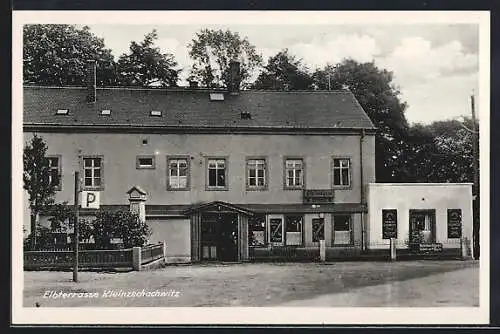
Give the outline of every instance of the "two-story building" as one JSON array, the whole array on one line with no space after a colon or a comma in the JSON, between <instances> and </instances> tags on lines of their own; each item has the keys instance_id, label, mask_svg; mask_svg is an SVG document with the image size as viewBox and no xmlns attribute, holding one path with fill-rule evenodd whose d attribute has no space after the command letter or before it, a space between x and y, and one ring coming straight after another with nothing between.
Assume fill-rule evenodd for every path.
<instances>
[{"instance_id":1,"label":"two-story building","mask_svg":"<svg viewBox=\"0 0 500 334\"><path fill-rule=\"evenodd\" d=\"M73 202L75 170L80 172L84 190L100 191L101 209L129 209L129 190L137 185L135 192L145 194L145 219L152 229L151 241L167 241L169 261L193 261L208 260L241 261L272 256L316 256L319 240L324 239L329 253L348 248L361 251L366 245L366 207L365 190L369 183L375 182L375 151L374 136L376 128L350 91L266 91L238 90L238 63L233 63L233 83L227 91L191 88L153 89L121 88L96 88L95 63L89 61L88 87L24 87L24 139L27 143L35 132L45 140L54 176L59 180L56 202ZM92 210L83 210L82 215L92 216ZM26 209L25 222L29 221L29 209Z\"/></svg>"}]
</instances>

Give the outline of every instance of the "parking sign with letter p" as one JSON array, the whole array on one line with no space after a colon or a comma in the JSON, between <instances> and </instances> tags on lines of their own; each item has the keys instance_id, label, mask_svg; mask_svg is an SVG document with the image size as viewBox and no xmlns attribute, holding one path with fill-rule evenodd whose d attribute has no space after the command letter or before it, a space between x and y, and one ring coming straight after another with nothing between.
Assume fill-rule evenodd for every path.
<instances>
[{"instance_id":1,"label":"parking sign with letter p","mask_svg":"<svg viewBox=\"0 0 500 334\"><path fill-rule=\"evenodd\" d=\"M99 209L100 205L100 192L98 191L82 191L81 208L86 208Z\"/></svg>"}]
</instances>

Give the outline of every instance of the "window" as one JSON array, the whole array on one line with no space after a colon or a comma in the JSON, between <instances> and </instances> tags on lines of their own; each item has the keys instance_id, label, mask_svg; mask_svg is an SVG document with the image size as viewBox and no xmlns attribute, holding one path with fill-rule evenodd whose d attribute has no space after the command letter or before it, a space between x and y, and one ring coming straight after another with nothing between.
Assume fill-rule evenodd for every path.
<instances>
[{"instance_id":1,"label":"window","mask_svg":"<svg viewBox=\"0 0 500 334\"><path fill-rule=\"evenodd\" d=\"M257 247L266 245L266 216L263 214L259 214L249 219L249 246Z\"/></svg>"},{"instance_id":2,"label":"window","mask_svg":"<svg viewBox=\"0 0 500 334\"><path fill-rule=\"evenodd\" d=\"M333 218L333 245L348 245L352 244L352 219L350 215L334 215Z\"/></svg>"},{"instance_id":3,"label":"window","mask_svg":"<svg viewBox=\"0 0 500 334\"><path fill-rule=\"evenodd\" d=\"M103 188L103 176L102 169L103 171L102 161L102 157L83 157L84 183L84 187L86 188L99 189Z\"/></svg>"},{"instance_id":4,"label":"window","mask_svg":"<svg viewBox=\"0 0 500 334\"><path fill-rule=\"evenodd\" d=\"M266 178L266 161L263 157L258 159L247 159L247 190L259 190L266 189L267 185Z\"/></svg>"},{"instance_id":5,"label":"window","mask_svg":"<svg viewBox=\"0 0 500 334\"><path fill-rule=\"evenodd\" d=\"M312 221L312 231L313 237L312 235L313 242L319 242L320 240L324 240L324 218L313 218Z\"/></svg>"},{"instance_id":6,"label":"window","mask_svg":"<svg viewBox=\"0 0 500 334\"><path fill-rule=\"evenodd\" d=\"M167 190L189 190L189 157L177 156L172 156L167 158L168 171L167 184Z\"/></svg>"},{"instance_id":7,"label":"window","mask_svg":"<svg viewBox=\"0 0 500 334\"><path fill-rule=\"evenodd\" d=\"M304 184L303 180L304 176L303 177L304 171L304 164L302 159L286 159L285 162L285 173L284 171L285 177L285 189L302 189Z\"/></svg>"},{"instance_id":8,"label":"window","mask_svg":"<svg viewBox=\"0 0 500 334\"><path fill-rule=\"evenodd\" d=\"M153 110L150 112L150 116L159 117L163 116L162 115L162 111Z\"/></svg>"},{"instance_id":9,"label":"window","mask_svg":"<svg viewBox=\"0 0 500 334\"><path fill-rule=\"evenodd\" d=\"M227 182L227 159L223 158L209 158L207 161L208 168L207 169L207 188L211 190L227 190L228 185Z\"/></svg>"},{"instance_id":10,"label":"window","mask_svg":"<svg viewBox=\"0 0 500 334\"><path fill-rule=\"evenodd\" d=\"M137 156L136 161L136 168L139 169L154 169L155 167L155 160L153 155L149 155L147 156Z\"/></svg>"},{"instance_id":11,"label":"window","mask_svg":"<svg viewBox=\"0 0 500 334\"><path fill-rule=\"evenodd\" d=\"M210 100L211 101L224 101L224 94L222 93L211 93L209 94Z\"/></svg>"},{"instance_id":12,"label":"window","mask_svg":"<svg viewBox=\"0 0 500 334\"><path fill-rule=\"evenodd\" d=\"M58 109L56 113L58 115L68 115L68 110L66 109Z\"/></svg>"},{"instance_id":13,"label":"window","mask_svg":"<svg viewBox=\"0 0 500 334\"><path fill-rule=\"evenodd\" d=\"M286 235L286 245L293 245L297 246L302 245L302 232L303 220L303 216L291 215L285 215L285 221L286 227L285 225Z\"/></svg>"},{"instance_id":14,"label":"window","mask_svg":"<svg viewBox=\"0 0 500 334\"><path fill-rule=\"evenodd\" d=\"M105 109L107 110L102 110L101 113L101 115L111 115L111 110Z\"/></svg>"},{"instance_id":15,"label":"window","mask_svg":"<svg viewBox=\"0 0 500 334\"><path fill-rule=\"evenodd\" d=\"M273 243L282 243L283 241L283 235L282 228L283 230L282 222L283 222L281 218L271 218L270 221L270 241Z\"/></svg>"},{"instance_id":16,"label":"window","mask_svg":"<svg viewBox=\"0 0 500 334\"><path fill-rule=\"evenodd\" d=\"M49 182L50 184L54 184L56 188L56 190L61 190L61 160L60 156L49 156L47 157L49 168Z\"/></svg>"},{"instance_id":17,"label":"window","mask_svg":"<svg viewBox=\"0 0 500 334\"><path fill-rule=\"evenodd\" d=\"M333 186L349 187L351 185L350 168L351 167L350 163L350 159L346 158L333 158Z\"/></svg>"}]
</instances>

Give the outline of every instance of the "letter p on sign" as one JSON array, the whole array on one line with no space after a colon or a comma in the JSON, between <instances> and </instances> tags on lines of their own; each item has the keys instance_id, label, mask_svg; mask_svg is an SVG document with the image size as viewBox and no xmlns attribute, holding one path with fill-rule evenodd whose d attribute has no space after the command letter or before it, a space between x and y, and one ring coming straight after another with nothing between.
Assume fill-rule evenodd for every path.
<instances>
[{"instance_id":1,"label":"letter p on sign","mask_svg":"<svg viewBox=\"0 0 500 334\"><path fill-rule=\"evenodd\" d=\"M96 191L82 191L82 199L81 206L82 208L86 208L99 209L100 205L100 192Z\"/></svg>"}]
</instances>

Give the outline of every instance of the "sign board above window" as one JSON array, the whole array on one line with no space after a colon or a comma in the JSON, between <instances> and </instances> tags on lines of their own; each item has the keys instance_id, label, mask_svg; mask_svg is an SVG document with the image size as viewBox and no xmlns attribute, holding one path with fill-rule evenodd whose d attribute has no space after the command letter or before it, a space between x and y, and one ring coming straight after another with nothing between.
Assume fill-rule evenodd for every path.
<instances>
[{"instance_id":1,"label":"sign board above window","mask_svg":"<svg viewBox=\"0 0 500 334\"><path fill-rule=\"evenodd\" d=\"M333 189L307 189L303 191L303 202L306 204L327 204L334 203L334 193Z\"/></svg>"}]
</instances>

